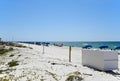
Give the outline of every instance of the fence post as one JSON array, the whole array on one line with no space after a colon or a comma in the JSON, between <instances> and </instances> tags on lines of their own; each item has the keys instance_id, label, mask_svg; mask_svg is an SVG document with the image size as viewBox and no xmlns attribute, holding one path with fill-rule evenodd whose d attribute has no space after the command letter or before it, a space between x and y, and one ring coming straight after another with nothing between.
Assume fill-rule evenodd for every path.
<instances>
[{"instance_id":1,"label":"fence post","mask_svg":"<svg viewBox=\"0 0 120 81\"><path fill-rule=\"evenodd\" d=\"M43 45L43 55L44 53L44 43Z\"/></svg>"},{"instance_id":2,"label":"fence post","mask_svg":"<svg viewBox=\"0 0 120 81\"><path fill-rule=\"evenodd\" d=\"M71 62L71 46L69 46L69 62Z\"/></svg>"}]
</instances>

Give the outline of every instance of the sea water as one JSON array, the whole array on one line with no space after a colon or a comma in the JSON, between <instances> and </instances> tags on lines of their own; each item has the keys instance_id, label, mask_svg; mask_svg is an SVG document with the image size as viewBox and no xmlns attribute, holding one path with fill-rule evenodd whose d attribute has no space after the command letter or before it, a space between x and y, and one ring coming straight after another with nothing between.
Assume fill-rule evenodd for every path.
<instances>
[{"instance_id":1,"label":"sea water","mask_svg":"<svg viewBox=\"0 0 120 81\"><path fill-rule=\"evenodd\" d=\"M95 48L99 48L101 46L108 46L110 48L108 49L113 49L118 46L120 46L120 41L111 41L109 42L62 42L64 46L69 46L78 47L82 47L86 45L92 45L94 49ZM51 42L52 45L54 42Z\"/></svg>"},{"instance_id":2,"label":"sea water","mask_svg":"<svg viewBox=\"0 0 120 81\"><path fill-rule=\"evenodd\" d=\"M93 48L99 48L100 46L108 46L109 47L109 49L114 49L115 47L120 46L120 41L106 41L106 42L104 42L103 41L101 42L101 41L97 41L97 42L91 42L89 41L89 42L61 42L61 41L59 42L58 41L56 42L56 41L49 42L52 46L54 43L63 43L64 46L82 47L87 45L92 45ZM35 44L35 43L41 43L41 41L40 42L32 41L26 43ZM26 42L24 42L25 44ZM48 41L47 41L48 42Z\"/></svg>"}]
</instances>

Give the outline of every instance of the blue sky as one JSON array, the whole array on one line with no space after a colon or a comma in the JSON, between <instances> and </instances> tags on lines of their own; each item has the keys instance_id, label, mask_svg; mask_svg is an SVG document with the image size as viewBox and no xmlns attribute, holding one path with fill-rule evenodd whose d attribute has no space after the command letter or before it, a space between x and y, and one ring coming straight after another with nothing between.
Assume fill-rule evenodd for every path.
<instances>
[{"instance_id":1,"label":"blue sky","mask_svg":"<svg viewBox=\"0 0 120 81\"><path fill-rule=\"evenodd\" d=\"M26 41L120 41L120 0L0 0L0 36L4 39L2 40L12 41L10 40L19 41L17 40Z\"/></svg>"}]
</instances>

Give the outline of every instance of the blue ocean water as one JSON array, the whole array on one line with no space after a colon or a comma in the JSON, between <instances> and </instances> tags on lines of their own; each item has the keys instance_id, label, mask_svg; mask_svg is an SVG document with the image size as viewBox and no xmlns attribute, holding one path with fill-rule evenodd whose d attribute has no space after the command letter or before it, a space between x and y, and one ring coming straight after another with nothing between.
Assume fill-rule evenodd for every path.
<instances>
[{"instance_id":1,"label":"blue ocean water","mask_svg":"<svg viewBox=\"0 0 120 81\"><path fill-rule=\"evenodd\" d=\"M62 42L64 46L69 46L78 47L82 47L86 45L92 45L94 49L95 48L99 48L101 46L108 46L110 48L108 49L113 49L118 46L120 46L120 41L111 41L109 42ZM51 42L52 45L54 42Z\"/></svg>"},{"instance_id":2,"label":"blue ocean water","mask_svg":"<svg viewBox=\"0 0 120 81\"><path fill-rule=\"evenodd\" d=\"M82 47L86 45L92 45L93 48L99 48L100 46L108 46L109 47L109 49L114 49L115 47L120 46L120 41L110 41L110 42L109 41L106 41L106 42L101 42L101 41L98 41L98 42L49 42L52 46L54 43L63 43L64 46ZM27 42L27 43L30 43L30 44L39 44L43 42L35 42L35 41ZM26 42L25 43L26 43Z\"/></svg>"}]
</instances>

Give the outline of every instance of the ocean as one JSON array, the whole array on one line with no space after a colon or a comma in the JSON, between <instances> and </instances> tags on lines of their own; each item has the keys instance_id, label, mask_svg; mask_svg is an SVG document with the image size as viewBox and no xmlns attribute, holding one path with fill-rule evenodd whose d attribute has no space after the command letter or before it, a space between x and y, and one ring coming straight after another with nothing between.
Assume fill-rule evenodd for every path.
<instances>
[{"instance_id":1,"label":"ocean","mask_svg":"<svg viewBox=\"0 0 120 81\"><path fill-rule=\"evenodd\" d=\"M108 46L110 48L108 49L113 49L118 46L120 46L120 41L112 41L108 42L62 42L64 46L69 46L78 47L82 47L86 45L92 45L93 48L99 48L101 46ZM52 45L54 42L51 42ZM56 42L55 41L55 43L56 43Z\"/></svg>"},{"instance_id":2,"label":"ocean","mask_svg":"<svg viewBox=\"0 0 120 81\"><path fill-rule=\"evenodd\" d=\"M109 41L104 42L98 41L100 42L48 42L52 45L55 43L63 43L64 46L68 46L77 47L82 47L86 45L92 45L93 48L99 48L101 46L108 46L110 50L111 49L114 49L115 47L120 46L120 41L113 41L107 42ZM32 42L34 41L28 43L33 44L35 43L38 44L42 42Z\"/></svg>"}]
</instances>

